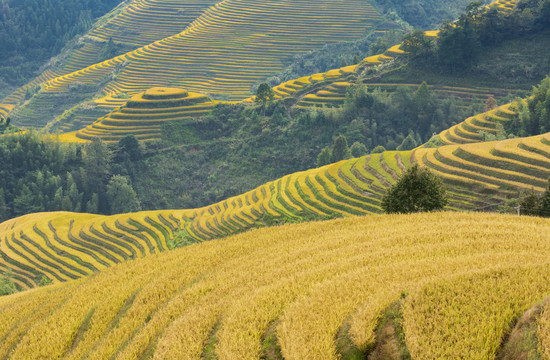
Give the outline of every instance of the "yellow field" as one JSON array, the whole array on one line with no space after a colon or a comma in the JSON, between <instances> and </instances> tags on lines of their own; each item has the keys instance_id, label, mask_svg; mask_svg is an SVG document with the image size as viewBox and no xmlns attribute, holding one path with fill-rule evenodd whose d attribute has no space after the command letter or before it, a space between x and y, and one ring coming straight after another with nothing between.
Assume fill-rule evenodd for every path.
<instances>
[{"instance_id":1,"label":"yellow field","mask_svg":"<svg viewBox=\"0 0 550 360\"><path fill-rule=\"evenodd\" d=\"M491 358L506 333L520 315L550 293L550 220L490 214L451 213L358 217L261 229L128 262L83 279L54 285L0 298L0 356L12 359L37 358L104 358L131 359L152 356L156 359L197 359L215 353L218 359L248 359L271 358L263 349L276 338L285 359L336 359L340 354L337 339L346 336L358 349L366 349L375 339L374 330L382 313L392 302L402 299L406 345L414 358L447 358L478 359Z\"/></svg>"},{"instance_id":2,"label":"yellow field","mask_svg":"<svg viewBox=\"0 0 550 360\"><path fill-rule=\"evenodd\" d=\"M506 104L484 113L473 116L456 125L453 126L437 135L438 142L445 144L464 144L485 141L487 135L496 135L500 127L517 115L518 102ZM526 104L526 99L522 101Z\"/></svg>"}]
</instances>

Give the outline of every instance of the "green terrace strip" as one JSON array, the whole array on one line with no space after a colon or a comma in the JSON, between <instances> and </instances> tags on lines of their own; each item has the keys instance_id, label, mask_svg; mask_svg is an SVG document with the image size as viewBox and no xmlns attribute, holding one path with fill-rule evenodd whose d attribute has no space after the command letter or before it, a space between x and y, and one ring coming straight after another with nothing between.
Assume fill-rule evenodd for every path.
<instances>
[{"instance_id":1,"label":"green terrace strip","mask_svg":"<svg viewBox=\"0 0 550 360\"><path fill-rule=\"evenodd\" d=\"M215 104L212 100L205 95L176 88L158 88L152 88L125 101L125 105L92 123L83 129L73 133L62 134L60 137L62 141L77 142L90 139L97 136L108 142L115 142L127 135L132 134L141 140L158 140L161 136L161 127L164 122L178 120L189 119L209 112Z\"/></svg>"},{"instance_id":2,"label":"green terrace strip","mask_svg":"<svg viewBox=\"0 0 550 360\"><path fill-rule=\"evenodd\" d=\"M152 211L108 216L62 212L33 214L10 220L0 225L0 268L12 268L15 281L23 288L34 287L44 275L56 283L91 274L124 261L143 257L172 248L178 243L200 242L230 235L257 227L282 223L381 213L381 198L403 171L413 163L425 166L441 177L449 193L449 210L470 210L495 208L511 199L516 199L520 191L544 191L550 176L550 133L542 135L499 141L443 146L436 148L420 148L410 151L390 151L342 161L319 168L291 174L243 194L200 209ZM140 116L149 111L163 111L162 107L141 107L145 104L160 104L180 105L180 101L188 101L193 95L185 90L160 88L145 93L129 101L125 114Z\"/></svg>"}]
</instances>

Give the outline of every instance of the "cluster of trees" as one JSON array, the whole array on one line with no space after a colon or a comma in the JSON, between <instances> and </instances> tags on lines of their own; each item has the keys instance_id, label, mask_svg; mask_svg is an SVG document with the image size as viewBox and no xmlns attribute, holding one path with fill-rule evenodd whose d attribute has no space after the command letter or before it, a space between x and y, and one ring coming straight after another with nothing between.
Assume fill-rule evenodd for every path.
<instances>
[{"instance_id":1,"label":"cluster of trees","mask_svg":"<svg viewBox=\"0 0 550 360\"><path fill-rule=\"evenodd\" d=\"M0 7L0 68L0 77L7 83L11 85L22 85L28 80L44 61L57 54L67 42L76 35L84 32L91 28L94 19L103 15L119 4L122 0L0 0Z\"/></svg>"},{"instance_id":2,"label":"cluster of trees","mask_svg":"<svg viewBox=\"0 0 550 360\"><path fill-rule=\"evenodd\" d=\"M522 215L537 216L546 217L550 217L550 178L549 183L547 190L542 194L538 194L532 191L524 197L521 200L519 204L520 208L520 212Z\"/></svg>"},{"instance_id":3,"label":"cluster of trees","mask_svg":"<svg viewBox=\"0 0 550 360\"><path fill-rule=\"evenodd\" d=\"M550 132L550 75L543 80L539 86L534 88L531 95L526 104L518 100L518 116L511 121L505 124L504 128L507 134L513 134L522 137L530 136Z\"/></svg>"},{"instance_id":4,"label":"cluster of trees","mask_svg":"<svg viewBox=\"0 0 550 360\"><path fill-rule=\"evenodd\" d=\"M14 126L10 126L11 120L11 118L9 117L5 118L7 119L0 118L0 134L2 134L13 127Z\"/></svg>"},{"instance_id":5,"label":"cluster of trees","mask_svg":"<svg viewBox=\"0 0 550 360\"><path fill-rule=\"evenodd\" d=\"M523 0L511 14L499 13L496 8L488 9L484 7L482 1L476 1L471 3L466 7L466 11L455 22L445 21L441 24L439 36L436 40L424 37L422 30L417 30L404 36L403 49L409 53L412 64L422 67L430 67L437 66L454 72L466 69L475 64L486 48L491 46L504 39L515 37L531 32L535 32L550 28L550 0Z\"/></svg>"},{"instance_id":6,"label":"cluster of trees","mask_svg":"<svg viewBox=\"0 0 550 360\"><path fill-rule=\"evenodd\" d=\"M386 11L395 11L404 20L412 26L416 28L428 29L432 29L440 23L442 19L453 19L457 17L462 9L467 5L470 0L457 0L453 1L431 0L377 0L376 2Z\"/></svg>"},{"instance_id":7,"label":"cluster of trees","mask_svg":"<svg viewBox=\"0 0 550 360\"><path fill-rule=\"evenodd\" d=\"M340 110L329 110L317 117L337 118L336 122L345 124L341 129L340 137L336 138L331 149L329 145L323 149L317 159L317 165L320 166L352 156L357 157L369 152L377 153L387 150L411 150L429 140L433 134L441 131L464 119L474 112L474 109L459 108L454 99L438 100L427 84L423 84L415 90L409 87L400 87L392 94L386 93L374 88L372 92L364 85L350 87L347 92L344 108ZM344 153L334 150L342 137L346 142L346 149L348 142L352 143L351 148Z\"/></svg>"},{"instance_id":8,"label":"cluster of trees","mask_svg":"<svg viewBox=\"0 0 550 360\"><path fill-rule=\"evenodd\" d=\"M105 214L126 212L140 210L140 204L132 185L140 166L142 157L140 147L135 137L124 138L117 146L111 149L98 139L86 145L64 144L57 141L45 139L32 131L22 134L0 137L0 216L0 221L33 212L62 210Z\"/></svg>"}]
</instances>

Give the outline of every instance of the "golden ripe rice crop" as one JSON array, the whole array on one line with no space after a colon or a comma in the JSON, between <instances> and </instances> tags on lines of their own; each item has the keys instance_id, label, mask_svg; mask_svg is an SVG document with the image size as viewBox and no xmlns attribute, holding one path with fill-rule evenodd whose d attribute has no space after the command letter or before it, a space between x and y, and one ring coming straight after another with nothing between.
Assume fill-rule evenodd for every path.
<instances>
[{"instance_id":1,"label":"golden ripe rice crop","mask_svg":"<svg viewBox=\"0 0 550 360\"><path fill-rule=\"evenodd\" d=\"M413 358L478 359L491 358L515 320L528 309L550 294L550 220L491 214L448 213L357 217L260 229L227 238L194 245L122 264L89 277L0 298L0 357L13 359L38 358L132 359L146 357L157 359L198 359L215 354L218 359L255 359L272 357L264 350L275 341L284 359L337 359L341 353L338 338L348 338L357 349L367 349L375 340L374 331L382 314L391 303L402 299L405 342Z\"/></svg>"}]
</instances>

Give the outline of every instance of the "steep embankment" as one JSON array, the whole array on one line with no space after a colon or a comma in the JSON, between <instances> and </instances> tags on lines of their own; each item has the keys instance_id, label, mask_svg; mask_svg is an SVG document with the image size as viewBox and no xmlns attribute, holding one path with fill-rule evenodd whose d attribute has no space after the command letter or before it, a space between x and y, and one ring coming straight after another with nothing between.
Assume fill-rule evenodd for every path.
<instances>
[{"instance_id":1,"label":"steep embankment","mask_svg":"<svg viewBox=\"0 0 550 360\"><path fill-rule=\"evenodd\" d=\"M253 358L334 359L351 351L362 353L373 345L378 321L389 311L399 318L403 344L414 358L492 358L517 317L550 293L550 263L549 220L488 214L433 213L412 215L359 217L257 230L226 239L204 243L126 263L84 279L51 286L0 298L0 356L13 359L27 358L31 354L38 358L139 358L152 356L156 359L192 358L245 359Z\"/></svg>"}]
</instances>

